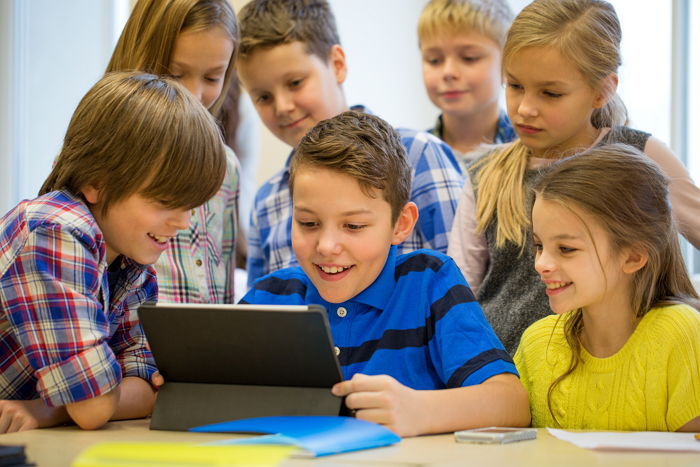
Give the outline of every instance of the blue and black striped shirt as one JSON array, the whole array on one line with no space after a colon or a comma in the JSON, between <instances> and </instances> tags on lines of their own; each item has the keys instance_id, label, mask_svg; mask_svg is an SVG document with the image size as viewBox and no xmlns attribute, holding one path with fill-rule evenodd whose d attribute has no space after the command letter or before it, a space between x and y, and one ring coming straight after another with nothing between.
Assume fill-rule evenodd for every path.
<instances>
[{"instance_id":1,"label":"blue and black striped shirt","mask_svg":"<svg viewBox=\"0 0 700 467\"><path fill-rule=\"evenodd\" d=\"M356 372L372 375L388 374L412 389L442 389L479 384L493 376L504 373L518 374L512 360L492 330L461 273L451 258L434 250L419 250L398 256L393 245L382 272L368 288L347 302L335 304L323 300L313 284L300 267L285 268L258 279L240 303L297 305L314 304L323 305L327 310L334 342L340 351L338 356L344 377L349 380Z\"/></svg>"}]
</instances>

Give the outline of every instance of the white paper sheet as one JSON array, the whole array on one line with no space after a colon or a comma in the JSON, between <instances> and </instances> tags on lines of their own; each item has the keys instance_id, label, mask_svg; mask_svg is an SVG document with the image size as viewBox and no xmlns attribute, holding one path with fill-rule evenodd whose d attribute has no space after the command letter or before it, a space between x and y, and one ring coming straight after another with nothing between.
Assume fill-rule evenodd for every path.
<instances>
[{"instance_id":1,"label":"white paper sheet","mask_svg":"<svg viewBox=\"0 0 700 467\"><path fill-rule=\"evenodd\" d=\"M687 451L700 452L700 441L695 440L693 433L657 432L573 432L550 428L549 432L557 438L587 449L607 450L662 451Z\"/></svg>"}]
</instances>

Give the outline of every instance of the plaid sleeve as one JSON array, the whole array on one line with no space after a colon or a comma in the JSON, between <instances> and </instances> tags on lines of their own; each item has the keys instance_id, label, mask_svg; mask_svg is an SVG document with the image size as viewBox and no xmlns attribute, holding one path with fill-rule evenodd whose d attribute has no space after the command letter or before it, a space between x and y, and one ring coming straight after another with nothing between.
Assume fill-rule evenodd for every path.
<instances>
[{"instance_id":1,"label":"plaid sleeve","mask_svg":"<svg viewBox=\"0 0 700 467\"><path fill-rule=\"evenodd\" d=\"M225 283L223 289L223 299L222 303L234 303L234 280L236 265L236 250L235 252L238 224L238 209L240 192L239 179L239 164L234 152L227 147L228 164L227 171L227 179L230 191L230 196L226 201L223 216L222 253L222 258L225 262Z\"/></svg>"},{"instance_id":2,"label":"plaid sleeve","mask_svg":"<svg viewBox=\"0 0 700 467\"><path fill-rule=\"evenodd\" d=\"M158 294L158 290L155 273L147 272L143 283L135 289L126 299L123 308L123 312L118 322L117 327L110 340L109 344L115 354L121 369L123 377L130 376L139 377L149 382L153 373L157 371L153 357L138 319L137 310L139 305L147 301L156 301Z\"/></svg>"},{"instance_id":3,"label":"plaid sleeve","mask_svg":"<svg viewBox=\"0 0 700 467\"><path fill-rule=\"evenodd\" d=\"M416 228L419 234L416 238L420 238L424 243L420 245L407 245L403 248L413 250L421 248L429 248L446 253L448 244L448 235L451 229L463 183L463 178L459 164L448 146L436 138L424 132L408 132L404 130L399 130L403 144L406 148L409 162L413 170L413 176L411 194L411 200L417 205L419 212L419 218Z\"/></svg>"},{"instance_id":4,"label":"plaid sleeve","mask_svg":"<svg viewBox=\"0 0 700 467\"><path fill-rule=\"evenodd\" d=\"M120 366L108 342L110 326L109 319L99 300L101 271L99 246L95 239L75 229L63 228L58 225L38 226L28 235L24 245L0 280L8 319L18 343L37 379L37 389L43 400L52 406L59 406L95 397L110 391L120 383L122 376Z\"/></svg>"},{"instance_id":5,"label":"plaid sleeve","mask_svg":"<svg viewBox=\"0 0 700 467\"><path fill-rule=\"evenodd\" d=\"M266 274L266 261L262 249L257 209L254 208L251 213L251 217L248 238L247 264L248 282L248 289L252 286L254 280Z\"/></svg>"}]
</instances>

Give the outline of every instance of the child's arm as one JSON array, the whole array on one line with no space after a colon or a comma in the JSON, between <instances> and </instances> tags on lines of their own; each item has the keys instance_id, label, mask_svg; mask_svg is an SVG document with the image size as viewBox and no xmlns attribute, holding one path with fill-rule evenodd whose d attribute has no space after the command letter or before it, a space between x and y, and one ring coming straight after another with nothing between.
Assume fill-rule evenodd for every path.
<instances>
[{"instance_id":1,"label":"child's arm","mask_svg":"<svg viewBox=\"0 0 700 467\"><path fill-rule=\"evenodd\" d=\"M139 377L125 377L120 385L120 395L117 407L111 419L116 420L143 418L147 416L152 412L155 401L155 392L151 384ZM156 378L161 378L161 385L163 378L154 373L154 384L157 385Z\"/></svg>"},{"instance_id":2,"label":"child's arm","mask_svg":"<svg viewBox=\"0 0 700 467\"><path fill-rule=\"evenodd\" d=\"M473 187L468 175L465 180L465 185L460 197L452 228L449 237L449 244L447 254L452 257L464 276L472 290L476 293L485 275L487 265L489 261L489 253L485 235L477 232L476 209Z\"/></svg>"},{"instance_id":3,"label":"child's arm","mask_svg":"<svg viewBox=\"0 0 700 467\"><path fill-rule=\"evenodd\" d=\"M700 432L700 416L698 416L678 429L677 431L682 432Z\"/></svg>"},{"instance_id":4,"label":"child's arm","mask_svg":"<svg viewBox=\"0 0 700 467\"><path fill-rule=\"evenodd\" d=\"M40 399L33 400L0 400L0 433L9 433L54 426L71 421L64 407L49 407Z\"/></svg>"},{"instance_id":5,"label":"child's arm","mask_svg":"<svg viewBox=\"0 0 700 467\"><path fill-rule=\"evenodd\" d=\"M700 189L690 177L687 170L679 160L665 144L656 138L650 137L645 146L644 151L651 159L655 161L658 165L670 179L669 190L669 200L680 231L686 239L698 249L700 249L700 218L697 214L700 210Z\"/></svg>"},{"instance_id":6,"label":"child's arm","mask_svg":"<svg viewBox=\"0 0 700 467\"><path fill-rule=\"evenodd\" d=\"M345 402L348 408L356 410L356 417L362 419L382 424L403 437L435 433L441 433L486 426L527 426L530 422L529 406L527 393L515 375L504 373L492 377L478 385L449 389L420 391L409 388L387 375L371 376L356 373L351 380L338 383L331 389L334 395L347 397Z\"/></svg>"}]
</instances>

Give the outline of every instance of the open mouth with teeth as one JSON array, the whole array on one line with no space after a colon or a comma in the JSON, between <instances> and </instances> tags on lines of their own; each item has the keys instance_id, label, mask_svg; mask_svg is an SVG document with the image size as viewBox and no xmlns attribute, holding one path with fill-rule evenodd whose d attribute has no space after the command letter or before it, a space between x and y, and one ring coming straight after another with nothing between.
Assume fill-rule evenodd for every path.
<instances>
[{"instance_id":1,"label":"open mouth with teeth","mask_svg":"<svg viewBox=\"0 0 700 467\"><path fill-rule=\"evenodd\" d=\"M164 236L160 236L150 233L146 234L152 239L159 244L163 245L167 243L170 239L172 237Z\"/></svg>"},{"instance_id":2,"label":"open mouth with teeth","mask_svg":"<svg viewBox=\"0 0 700 467\"><path fill-rule=\"evenodd\" d=\"M562 292L574 283L572 282L553 281L545 282L546 290L547 295L554 295Z\"/></svg>"},{"instance_id":3,"label":"open mouth with teeth","mask_svg":"<svg viewBox=\"0 0 700 467\"><path fill-rule=\"evenodd\" d=\"M318 264L314 264L322 278L329 280L337 280L342 278L354 267L353 265L347 266L327 266Z\"/></svg>"}]
</instances>

